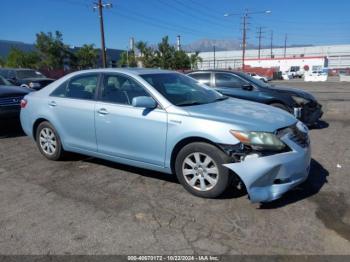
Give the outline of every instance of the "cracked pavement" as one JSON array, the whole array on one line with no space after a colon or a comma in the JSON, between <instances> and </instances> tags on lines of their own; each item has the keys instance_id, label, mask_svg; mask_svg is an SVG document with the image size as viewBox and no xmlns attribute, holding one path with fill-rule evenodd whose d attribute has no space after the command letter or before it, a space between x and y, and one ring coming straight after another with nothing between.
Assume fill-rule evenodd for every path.
<instances>
[{"instance_id":1,"label":"cracked pavement","mask_svg":"<svg viewBox=\"0 0 350 262\"><path fill-rule=\"evenodd\" d=\"M327 82L323 83L304 83L297 80L282 83L312 91L324 106L325 114L320 125L311 130L313 157L310 176L307 182L288 193L282 199L266 204L251 204L245 195L237 196L229 193L220 199L201 199L186 192L173 176L117 164L84 156L72 155L65 161L56 162L48 161L41 155L32 141L23 135L17 123L0 122L0 254L176 254L319 254L350 254L350 181L349 177L350 163L350 83Z\"/></svg>"}]
</instances>

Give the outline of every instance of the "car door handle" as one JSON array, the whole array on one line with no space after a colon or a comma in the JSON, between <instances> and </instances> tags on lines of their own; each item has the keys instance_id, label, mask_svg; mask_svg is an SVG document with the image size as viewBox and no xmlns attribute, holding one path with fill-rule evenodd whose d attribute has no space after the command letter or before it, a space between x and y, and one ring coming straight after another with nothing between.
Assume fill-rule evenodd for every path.
<instances>
[{"instance_id":1,"label":"car door handle","mask_svg":"<svg viewBox=\"0 0 350 262\"><path fill-rule=\"evenodd\" d=\"M108 113L108 111L104 108L102 108L97 111L97 112L102 115L107 115Z\"/></svg>"},{"instance_id":2,"label":"car door handle","mask_svg":"<svg viewBox=\"0 0 350 262\"><path fill-rule=\"evenodd\" d=\"M57 103L54 101L50 101L49 104L49 106L53 107L57 106Z\"/></svg>"}]
</instances>

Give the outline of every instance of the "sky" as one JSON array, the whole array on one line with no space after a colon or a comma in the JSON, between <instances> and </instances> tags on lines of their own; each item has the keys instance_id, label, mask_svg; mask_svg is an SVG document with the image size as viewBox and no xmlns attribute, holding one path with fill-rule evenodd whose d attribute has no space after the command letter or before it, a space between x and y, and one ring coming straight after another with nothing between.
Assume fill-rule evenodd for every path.
<instances>
[{"instance_id":1,"label":"sky","mask_svg":"<svg viewBox=\"0 0 350 262\"><path fill-rule=\"evenodd\" d=\"M168 35L171 42L176 42L176 35L181 35L182 44L188 44L200 39L241 39L241 14L247 9L249 13L270 10L271 14L251 14L249 20L248 43L257 44L257 28L263 26L263 44L268 45L270 41L270 34L273 29L274 45L283 45L286 33L288 37L287 45L298 44L350 44L350 0L344 0L213 0L104 0L105 3L113 3L113 8L104 10L106 47L110 48L125 49L128 45L131 35L137 40L142 40L152 44L159 42L163 36ZM58 30L63 33L64 42L73 46L79 46L83 44L95 44L96 47L100 47L100 37L98 13L93 11L93 0L12 0L10 1L2 1L0 11L0 39L19 41L30 43L35 42L35 34L41 31L46 32ZM224 17L224 13L232 13L232 16Z\"/></svg>"}]
</instances>

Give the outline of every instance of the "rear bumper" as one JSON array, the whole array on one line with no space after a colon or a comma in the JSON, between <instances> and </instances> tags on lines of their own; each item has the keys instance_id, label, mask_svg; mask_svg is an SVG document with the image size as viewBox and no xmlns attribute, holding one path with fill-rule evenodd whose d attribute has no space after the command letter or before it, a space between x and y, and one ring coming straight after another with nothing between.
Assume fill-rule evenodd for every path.
<instances>
[{"instance_id":1,"label":"rear bumper","mask_svg":"<svg viewBox=\"0 0 350 262\"><path fill-rule=\"evenodd\" d=\"M252 203L261 202L268 202L280 198L283 194L307 179L309 173L311 157L311 150L309 146L304 148L297 144L286 136L281 139L293 150L288 152L262 157L248 158L243 161L235 163L225 164L225 166L237 174L241 179L245 185L250 199Z\"/></svg>"}]
</instances>

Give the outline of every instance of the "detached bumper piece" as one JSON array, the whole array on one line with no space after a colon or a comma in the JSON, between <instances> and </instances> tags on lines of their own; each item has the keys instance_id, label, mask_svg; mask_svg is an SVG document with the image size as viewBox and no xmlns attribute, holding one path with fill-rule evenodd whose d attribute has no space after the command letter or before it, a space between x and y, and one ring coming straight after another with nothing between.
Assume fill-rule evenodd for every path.
<instances>
[{"instance_id":1,"label":"detached bumper piece","mask_svg":"<svg viewBox=\"0 0 350 262\"><path fill-rule=\"evenodd\" d=\"M311 125L315 123L322 117L323 113L322 109L322 105L321 105L316 102L311 102L304 105L301 110L301 115L299 119L303 122L308 125Z\"/></svg>"},{"instance_id":2,"label":"detached bumper piece","mask_svg":"<svg viewBox=\"0 0 350 262\"><path fill-rule=\"evenodd\" d=\"M311 157L311 148L310 150L308 135L298 130L297 133L291 133L289 129L293 129L293 127L289 127L281 131L281 139L291 150L287 152L279 153L273 155L263 156L254 155L247 157L241 162L227 164L223 165L236 173L244 183L248 192L251 202L255 203L260 202L268 202L280 198L283 194L306 180L309 173Z\"/></svg>"}]
</instances>

